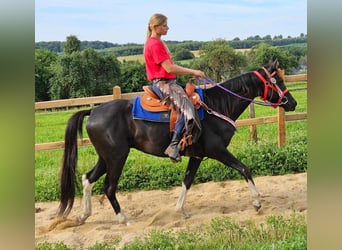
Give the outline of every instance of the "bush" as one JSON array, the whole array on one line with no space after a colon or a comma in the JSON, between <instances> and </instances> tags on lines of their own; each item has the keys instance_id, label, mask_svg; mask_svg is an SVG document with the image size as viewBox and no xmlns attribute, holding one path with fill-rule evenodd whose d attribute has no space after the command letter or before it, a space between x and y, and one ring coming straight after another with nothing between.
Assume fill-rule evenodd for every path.
<instances>
[{"instance_id":1,"label":"bush","mask_svg":"<svg viewBox=\"0 0 342 250\"><path fill-rule=\"evenodd\" d=\"M264 175L281 175L293 173L301 173L307 171L307 144L306 140L302 140L292 144L288 144L281 148L279 148L275 145L251 145L246 147L242 150L236 154L237 158L241 160L245 164L251 168L253 175L261 176Z\"/></svg>"},{"instance_id":2,"label":"bush","mask_svg":"<svg viewBox=\"0 0 342 250\"><path fill-rule=\"evenodd\" d=\"M166 158L160 158L148 155L136 150L132 149L124 168L118 186L119 191L147 190L158 189L164 189L176 186L180 186L183 180L188 159L187 157L183 157L183 161L178 164L174 164ZM250 142L245 144L235 153L236 157L251 169L253 176L282 175L292 173L301 173L307 171L307 144L306 139L298 138L298 141L292 142L281 148L274 144L257 144ZM59 170L59 166L51 167L56 159L51 158L52 152L42 152L37 155L35 185L35 197L36 201L46 201L59 199ZM194 184L203 183L211 181L238 180L236 179L243 179L239 172L213 159L204 159L199 168L195 177ZM81 175L90 170L91 162L95 164L97 157L96 153L92 147L85 147L80 150L77 179L81 180ZM103 175L95 184L93 190L93 194L103 194ZM44 160L45 165L40 167L39 162ZM81 195L81 189L78 189L76 195ZM57 157L61 157L60 151ZM44 158L42 154L48 154Z\"/></svg>"}]
</instances>

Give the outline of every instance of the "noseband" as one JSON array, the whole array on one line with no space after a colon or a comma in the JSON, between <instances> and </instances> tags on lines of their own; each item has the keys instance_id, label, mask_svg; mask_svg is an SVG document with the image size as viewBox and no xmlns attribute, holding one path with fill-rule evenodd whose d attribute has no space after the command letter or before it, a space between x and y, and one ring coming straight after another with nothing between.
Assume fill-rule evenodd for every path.
<instances>
[{"instance_id":1,"label":"noseband","mask_svg":"<svg viewBox=\"0 0 342 250\"><path fill-rule=\"evenodd\" d=\"M265 101L266 101L267 95L269 88L272 89L273 92L277 92L279 97L277 103L270 105L275 108L281 104L286 104L288 100L287 99L285 96L285 95L288 91L287 87L283 92L277 84L277 82L275 78L273 76L277 74L277 71L274 71L271 75L269 72L265 67L262 67L267 76L268 80L267 80L257 71L253 71L253 72L264 84L264 93L263 97L260 98ZM285 101L283 103L282 101L285 97Z\"/></svg>"}]
</instances>

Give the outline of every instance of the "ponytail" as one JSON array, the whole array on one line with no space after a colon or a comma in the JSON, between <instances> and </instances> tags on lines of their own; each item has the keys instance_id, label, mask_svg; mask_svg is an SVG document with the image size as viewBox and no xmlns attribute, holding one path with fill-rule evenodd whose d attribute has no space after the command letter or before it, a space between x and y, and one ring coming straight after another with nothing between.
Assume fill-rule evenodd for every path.
<instances>
[{"instance_id":1,"label":"ponytail","mask_svg":"<svg viewBox=\"0 0 342 250\"><path fill-rule=\"evenodd\" d=\"M150 24L148 24L147 27L146 39L150 38L152 33L152 30Z\"/></svg>"}]
</instances>

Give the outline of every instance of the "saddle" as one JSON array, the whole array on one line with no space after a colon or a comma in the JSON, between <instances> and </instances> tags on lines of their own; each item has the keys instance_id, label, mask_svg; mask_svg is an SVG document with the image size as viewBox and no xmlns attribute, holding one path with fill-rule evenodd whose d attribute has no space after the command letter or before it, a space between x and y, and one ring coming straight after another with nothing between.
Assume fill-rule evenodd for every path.
<instances>
[{"instance_id":1,"label":"saddle","mask_svg":"<svg viewBox=\"0 0 342 250\"><path fill-rule=\"evenodd\" d=\"M177 122L178 113L168 101L162 100L154 93L151 86L143 86L144 93L142 95L140 99L141 106L146 110L152 112L161 112L170 111L170 131L173 131L175 126L176 120ZM199 109L201 107L200 102L201 104L201 99L198 93L195 92L195 85L191 82L193 81L189 81L184 89L188 97L191 101L195 108L195 109Z\"/></svg>"}]
</instances>

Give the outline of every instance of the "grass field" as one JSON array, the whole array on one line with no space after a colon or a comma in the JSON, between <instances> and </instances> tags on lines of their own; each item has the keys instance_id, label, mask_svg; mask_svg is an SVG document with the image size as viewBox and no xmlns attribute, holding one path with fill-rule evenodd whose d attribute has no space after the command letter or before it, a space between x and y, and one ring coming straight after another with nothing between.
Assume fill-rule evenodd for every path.
<instances>
[{"instance_id":1,"label":"grass field","mask_svg":"<svg viewBox=\"0 0 342 250\"><path fill-rule=\"evenodd\" d=\"M242 249L246 250L259 249L307 249L307 225L306 218L302 215L294 213L289 219L282 216L270 216L264 224L258 225L252 221L242 224L236 222L227 217L214 219L210 224L195 231L189 231L185 230L177 233L166 231L153 231L143 239L136 239L133 243L125 245L123 249ZM269 169L268 161L274 160L271 165L275 163L306 157L307 129L307 120L286 122L286 138L288 146L284 149L285 153L273 155L273 152L277 151L277 124L257 125L258 144L249 142L249 127L239 127L229 146L230 151L237 156L245 157L243 152L247 152L247 157L242 161L247 164L253 161L254 166ZM119 185L119 190L130 190L134 187L140 189L165 189L175 185L179 186L183 177L187 162L186 159L175 165L166 158L160 158L145 154L139 151L132 149L126 163ZM35 201L50 201L59 199L59 174L63 150L59 149L35 153ZM63 141L67 121L78 109L64 111L37 111L35 115L35 143L59 141ZM237 172L226 168L216 161L207 158L202 164L196 176L195 183L205 182L211 180L218 181L234 177L241 178ZM98 159L93 146L79 147L78 177L91 169ZM307 112L307 98L306 83L292 83L287 85L298 103L296 112ZM45 250L53 249L66 250L74 249L67 246L62 242L54 244L46 243L40 243L36 245L36 249ZM256 117L272 116L277 114L277 110L269 107L255 105ZM97 243L89 249L115 249L121 239L117 239L110 242ZM94 185L93 194L101 193L103 177ZM240 119L248 118L248 109L241 115ZM259 158L248 158L248 155L256 156ZM87 137L86 131L83 137Z\"/></svg>"},{"instance_id":2,"label":"grass field","mask_svg":"<svg viewBox=\"0 0 342 250\"><path fill-rule=\"evenodd\" d=\"M143 54L138 54L140 55L134 55L124 56L120 56L116 58L121 62L127 61L125 62L132 61L138 61L142 63L144 63L144 59Z\"/></svg>"}]
</instances>

